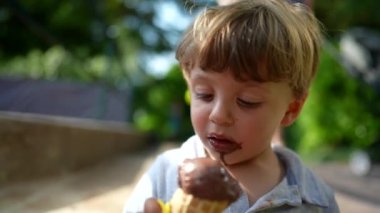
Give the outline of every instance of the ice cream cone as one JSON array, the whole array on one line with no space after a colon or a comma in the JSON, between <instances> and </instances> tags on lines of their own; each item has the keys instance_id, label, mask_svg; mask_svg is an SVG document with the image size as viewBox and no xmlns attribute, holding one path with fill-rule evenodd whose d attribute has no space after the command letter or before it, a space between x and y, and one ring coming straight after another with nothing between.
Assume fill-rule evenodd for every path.
<instances>
[{"instance_id":1,"label":"ice cream cone","mask_svg":"<svg viewBox=\"0 0 380 213\"><path fill-rule=\"evenodd\" d=\"M216 201L198 198L190 194L185 193L182 189L177 189L172 198L170 202L171 212L174 213L220 213L227 207L229 203L227 200L223 201L215 200Z\"/></svg>"},{"instance_id":2,"label":"ice cream cone","mask_svg":"<svg viewBox=\"0 0 380 213\"><path fill-rule=\"evenodd\" d=\"M194 159L187 159L179 166L178 173L178 181L179 187L175 192L169 202L164 203L160 200L154 199L148 199L144 208L146 210L154 209L151 212L157 212L155 209L160 209L162 213L220 213L240 196L241 190L237 181L231 177L226 169L218 162L209 158L196 158Z\"/></svg>"}]
</instances>

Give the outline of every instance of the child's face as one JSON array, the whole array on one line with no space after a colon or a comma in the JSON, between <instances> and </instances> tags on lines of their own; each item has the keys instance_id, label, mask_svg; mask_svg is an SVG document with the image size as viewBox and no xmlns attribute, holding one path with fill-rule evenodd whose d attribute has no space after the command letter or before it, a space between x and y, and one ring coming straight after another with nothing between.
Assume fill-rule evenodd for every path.
<instances>
[{"instance_id":1,"label":"child's face","mask_svg":"<svg viewBox=\"0 0 380 213\"><path fill-rule=\"evenodd\" d=\"M220 73L212 72L204 72L198 66L190 71L187 79L191 93L191 118L194 129L201 139L208 153L215 159L219 159L223 153L226 164L235 164L256 158L262 152L270 149L271 139L276 128L282 124L288 124L289 120L285 118L289 113L289 109L294 100L290 87L285 82L279 83L270 82L266 83L260 83L252 81L238 81L234 79L230 72L224 72Z\"/></svg>"}]
</instances>

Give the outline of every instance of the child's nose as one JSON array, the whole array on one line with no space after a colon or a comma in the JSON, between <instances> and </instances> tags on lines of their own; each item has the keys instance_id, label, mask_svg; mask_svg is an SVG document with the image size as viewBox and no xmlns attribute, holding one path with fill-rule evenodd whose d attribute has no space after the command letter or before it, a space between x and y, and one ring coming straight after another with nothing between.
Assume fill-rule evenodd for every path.
<instances>
[{"instance_id":1,"label":"child's nose","mask_svg":"<svg viewBox=\"0 0 380 213\"><path fill-rule=\"evenodd\" d=\"M234 120L233 116L231 112L231 108L228 104L220 103L216 103L213 107L211 112L209 116L209 120L214 123L218 125L225 126L229 126L233 124Z\"/></svg>"}]
</instances>

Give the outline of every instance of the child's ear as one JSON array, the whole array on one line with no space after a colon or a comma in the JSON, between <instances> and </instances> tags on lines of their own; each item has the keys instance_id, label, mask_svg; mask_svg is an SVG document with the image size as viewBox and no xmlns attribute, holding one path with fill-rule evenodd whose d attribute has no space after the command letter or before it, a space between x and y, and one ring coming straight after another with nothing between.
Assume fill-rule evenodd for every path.
<instances>
[{"instance_id":1,"label":"child's ear","mask_svg":"<svg viewBox=\"0 0 380 213\"><path fill-rule=\"evenodd\" d=\"M288 108L282 120L281 121L281 125L284 126L288 126L292 124L297 118L302 109L308 94L306 94L302 96L302 97L294 99L288 106Z\"/></svg>"}]
</instances>

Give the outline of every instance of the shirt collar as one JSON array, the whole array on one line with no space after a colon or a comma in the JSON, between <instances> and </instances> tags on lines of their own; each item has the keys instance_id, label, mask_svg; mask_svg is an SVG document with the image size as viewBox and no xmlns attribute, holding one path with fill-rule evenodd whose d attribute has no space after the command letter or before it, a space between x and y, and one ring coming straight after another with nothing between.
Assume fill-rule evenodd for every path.
<instances>
[{"instance_id":1,"label":"shirt collar","mask_svg":"<svg viewBox=\"0 0 380 213\"><path fill-rule=\"evenodd\" d=\"M289 197L288 204L299 205L303 202L324 207L328 207L329 203L328 196L325 195L331 191L331 190L327 185L316 176L306 167L303 164L299 158L294 152L289 149L282 147L274 147L273 149L279 158L284 165L286 170L286 186L289 192L288 197ZM298 202L293 202L297 200Z\"/></svg>"},{"instance_id":2,"label":"shirt collar","mask_svg":"<svg viewBox=\"0 0 380 213\"><path fill-rule=\"evenodd\" d=\"M297 186L290 186L289 187L288 182L286 177L284 177L282 181L275 188L265 195L258 200L256 202L251 208L252 209L259 209L261 210L278 206L287 205L294 206L298 206L302 205L302 198L300 194L299 190Z\"/></svg>"}]
</instances>

